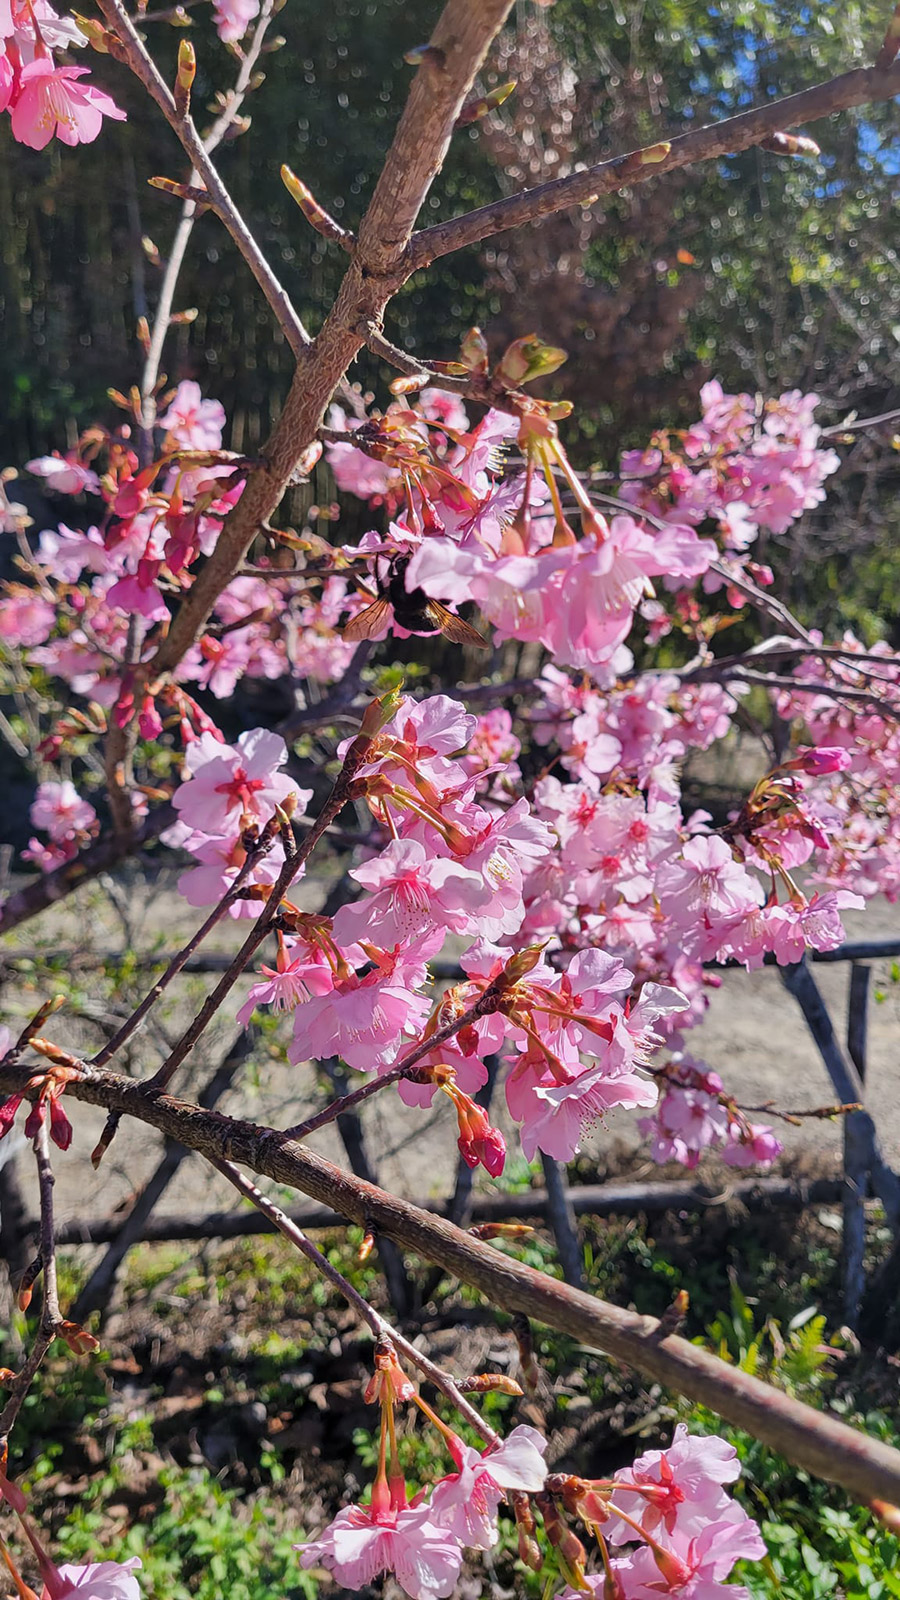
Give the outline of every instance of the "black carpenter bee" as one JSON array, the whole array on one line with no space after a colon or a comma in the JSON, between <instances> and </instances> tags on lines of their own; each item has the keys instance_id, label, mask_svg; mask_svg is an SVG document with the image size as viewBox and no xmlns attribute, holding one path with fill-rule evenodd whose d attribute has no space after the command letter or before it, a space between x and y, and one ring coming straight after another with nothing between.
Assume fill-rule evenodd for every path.
<instances>
[{"instance_id":1,"label":"black carpenter bee","mask_svg":"<svg viewBox=\"0 0 900 1600\"><path fill-rule=\"evenodd\" d=\"M416 634L428 634L438 631L454 643L490 648L481 634L440 602L431 598L419 587L407 591L405 579L410 557L405 554L390 558L386 579L378 579L377 598L343 627L342 634L347 641L354 642L375 638L392 617L403 629Z\"/></svg>"}]
</instances>

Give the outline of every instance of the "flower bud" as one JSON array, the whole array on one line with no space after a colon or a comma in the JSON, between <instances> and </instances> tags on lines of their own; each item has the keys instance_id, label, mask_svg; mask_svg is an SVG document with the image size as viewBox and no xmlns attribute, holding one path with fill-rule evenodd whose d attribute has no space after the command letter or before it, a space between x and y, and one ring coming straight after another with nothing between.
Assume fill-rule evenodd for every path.
<instances>
[{"instance_id":1,"label":"flower bud","mask_svg":"<svg viewBox=\"0 0 900 1600\"><path fill-rule=\"evenodd\" d=\"M759 148L779 154L818 157L821 153L820 147L814 140L806 136L777 131L759 140Z\"/></svg>"},{"instance_id":2,"label":"flower bud","mask_svg":"<svg viewBox=\"0 0 900 1600\"><path fill-rule=\"evenodd\" d=\"M282 181L292 198L302 211L305 218L315 230L330 241L344 245L350 242L352 237L317 201L306 184L298 178L287 164L282 164L280 171Z\"/></svg>"},{"instance_id":3,"label":"flower bud","mask_svg":"<svg viewBox=\"0 0 900 1600\"><path fill-rule=\"evenodd\" d=\"M533 1571L539 1571L543 1564L541 1550L534 1536L535 1524L529 1495L522 1491L511 1491L509 1497L514 1513L517 1526L519 1558Z\"/></svg>"},{"instance_id":4,"label":"flower bud","mask_svg":"<svg viewBox=\"0 0 900 1600\"><path fill-rule=\"evenodd\" d=\"M188 115L192 88L196 74L197 62L194 47L189 39L182 39L179 43L174 94L175 106L179 116L183 118Z\"/></svg>"},{"instance_id":5,"label":"flower bud","mask_svg":"<svg viewBox=\"0 0 900 1600\"><path fill-rule=\"evenodd\" d=\"M423 64L428 64L439 70L444 70L446 59L444 51L439 47L428 43L412 48L403 55L404 62L412 66L419 66Z\"/></svg>"},{"instance_id":6,"label":"flower bud","mask_svg":"<svg viewBox=\"0 0 900 1600\"><path fill-rule=\"evenodd\" d=\"M367 1404L386 1401L390 1404L413 1399L416 1393L414 1386L400 1367L392 1344L385 1338L378 1341L375 1348L374 1361L375 1369L364 1391L364 1399Z\"/></svg>"},{"instance_id":7,"label":"flower bud","mask_svg":"<svg viewBox=\"0 0 900 1600\"><path fill-rule=\"evenodd\" d=\"M0 1105L0 1140L7 1135L14 1123L15 1117L23 1099L22 1094L14 1094Z\"/></svg>"},{"instance_id":8,"label":"flower bud","mask_svg":"<svg viewBox=\"0 0 900 1600\"><path fill-rule=\"evenodd\" d=\"M665 1580L672 1589L685 1585L692 1576L692 1568L673 1551L667 1549L656 1541L647 1539L656 1565Z\"/></svg>"},{"instance_id":9,"label":"flower bud","mask_svg":"<svg viewBox=\"0 0 900 1600\"><path fill-rule=\"evenodd\" d=\"M457 119L455 127L463 127L481 119L491 111L503 104L516 88L518 80L510 80L483 96L474 97L464 105Z\"/></svg>"},{"instance_id":10,"label":"flower bud","mask_svg":"<svg viewBox=\"0 0 900 1600\"><path fill-rule=\"evenodd\" d=\"M849 769L852 763L852 756L848 750L838 747L820 747L801 750L796 758L784 764L787 768L801 771L812 776L820 776Z\"/></svg>"},{"instance_id":11,"label":"flower bud","mask_svg":"<svg viewBox=\"0 0 900 1600\"><path fill-rule=\"evenodd\" d=\"M78 1324L70 1321L64 1321L57 1330L59 1337L63 1339L73 1353L77 1355L84 1355L91 1354L100 1348L100 1344L96 1337Z\"/></svg>"},{"instance_id":12,"label":"flower bud","mask_svg":"<svg viewBox=\"0 0 900 1600\"><path fill-rule=\"evenodd\" d=\"M464 1393L478 1395L488 1393L497 1393L520 1397L525 1393L521 1387L514 1379L502 1374L480 1374L467 1377L458 1382L459 1389Z\"/></svg>"},{"instance_id":13,"label":"flower bud","mask_svg":"<svg viewBox=\"0 0 900 1600\"><path fill-rule=\"evenodd\" d=\"M68 1149L72 1141L73 1131L71 1124L57 1097L50 1094L49 1099L50 1123L49 1131L51 1139L58 1148L64 1151Z\"/></svg>"},{"instance_id":14,"label":"flower bud","mask_svg":"<svg viewBox=\"0 0 900 1600\"><path fill-rule=\"evenodd\" d=\"M900 1507L881 1500L872 1500L869 1508L880 1521L894 1533L900 1535Z\"/></svg>"},{"instance_id":15,"label":"flower bud","mask_svg":"<svg viewBox=\"0 0 900 1600\"><path fill-rule=\"evenodd\" d=\"M536 335L528 335L515 340L507 347L496 370L496 378L508 388L515 388L555 372L569 358L564 350L544 344Z\"/></svg>"},{"instance_id":16,"label":"flower bud","mask_svg":"<svg viewBox=\"0 0 900 1600\"><path fill-rule=\"evenodd\" d=\"M517 952L505 963L502 975L508 986L518 982L536 967L540 961L546 947L544 943L528 946Z\"/></svg>"},{"instance_id":17,"label":"flower bud","mask_svg":"<svg viewBox=\"0 0 900 1600\"><path fill-rule=\"evenodd\" d=\"M89 42L93 49L100 53L109 53L109 36L107 30L97 21L73 12L72 16L79 30Z\"/></svg>"},{"instance_id":18,"label":"flower bud","mask_svg":"<svg viewBox=\"0 0 900 1600\"><path fill-rule=\"evenodd\" d=\"M462 339L460 350L462 363L468 372L483 374L488 372L488 343L479 327L472 327Z\"/></svg>"}]
</instances>

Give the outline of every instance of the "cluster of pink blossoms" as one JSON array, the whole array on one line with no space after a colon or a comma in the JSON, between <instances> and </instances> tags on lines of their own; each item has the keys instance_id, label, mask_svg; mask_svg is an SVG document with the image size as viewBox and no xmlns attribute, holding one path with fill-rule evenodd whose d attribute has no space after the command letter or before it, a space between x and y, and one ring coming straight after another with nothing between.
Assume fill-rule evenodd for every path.
<instances>
[{"instance_id":1,"label":"cluster of pink blossoms","mask_svg":"<svg viewBox=\"0 0 900 1600\"><path fill-rule=\"evenodd\" d=\"M546 1441L533 1427L517 1426L502 1444L483 1453L466 1445L456 1435L449 1438L456 1471L440 1480L427 1497L423 1492L409 1502L402 1477L375 1481L370 1505L347 1505L318 1539L299 1547L303 1567L323 1567L341 1584L355 1591L385 1572L392 1572L411 1600L440 1600L453 1594L460 1574L464 1548L488 1550L498 1541L497 1508L508 1490L538 1491L544 1482Z\"/></svg>"},{"instance_id":2,"label":"cluster of pink blossoms","mask_svg":"<svg viewBox=\"0 0 900 1600\"><path fill-rule=\"evenodd\" d=\"M657 1600L660 1594L698 1600L750 1600L746 1588L724 1584L738 1560L760 1560L766 1552L756 1524L725 1491L741 1474L734 1449L719 1437L691 1437L679 1423L670 1449L648 1452L610 1480L547 1476L543 1458L546 1442L532 1427L517 1426L503 1443L480 1452L447 1435L456 1470L409 1503L402 1477L377 1478L370 1504L345 1506L319 1538L300 1547L304 1567L324 1567L339 1584L355 1591L384 1572L392 1573L411 1600L445 1600L456 1588L465 1549L488 1550L498 1541L497 1506L512 1492L537 1495L549 1541L556 1546L561 1568L578 1587L566 1588L559 1600L572 1600L579 1591L622 1600ZM585 1573L585 1548L563 1518L567 1512L599 1537L604 1553L604 1570L594 1576Z\"/></svg>"},{"instance_id":3,"label":"cluster of pink blossoms","mask_svg":"<svg viewBox=\"0 0 900 1600\"><path fill-rule=\"evenodd\" d=\"M100 498L103 513L85 528L60 525L41 531L34 554L40 587L7 583L0 609L0 644L26 652L26 660L66 683L74 694L110 711L120 726L137 716L143 738L157 738L166 718L177 718L183 743L214 727L184 684L227 701L241 678L277 679L291 673L325 684L340 677L354 652L336 630L347 603L347 580L329 575L312 593L306 578L236 578L222 591L207 629L180 662L174 680L135 703L127 673L118 666L124 655L130 616L141 618L146 630L169 620L169 605L193 579L192 566L213 550L224 518L240 496L243 481L221 445L225 416L220 403L203 398L198 384L187 379L177 386L158 422L164 433L164 451L149 467L140 467L126 428L101 438L93 429L75 452L38 458L26 464L54 493Z\"/></svg>"},{"instance_id":4,"label":"cluster of pink blossoms","mask_svg":"<svg viewBox=\"0 0 900 1600\"><path fill-rule=\"evenodd\" d=\"M18 141L40 151L55 137L69 146L96 140L104 117L124 121L125 115L107 94L85 79L89 69L56 63L54 53L85 46L88 40L71 17L60 18L47 0L0 0L0 111L9 111L13 137Z\"/></svg>"},{"instance_id":5,"label":"cluster of pink blossoms","mask_svg":"<svg viewBox=\"0 0 900 1600\"><path fill-rule=\"evenodd\" d=\"M282 738L262 728L240 736L235 747L225 744L218 735L206 731L190 743L185 760L186 777L172 798L180 819L163 836L163 842L188 850L197 864L179 878L179 890L190 906L214 905L232 887L240 872L245 885L272 885L284 864L283 845L274 836L263 855L248 857L248 848L287 799L302 813L313 791L299 789L281 769L287 759L287 749ZM258 901L236 898L229 909L234 917L258 915Z\"/></svg>"},{"instance_id":6,"label":"cluster of pink blossoms","mask_svg":"<svg viewBox=\"0 0 900 1600\"><path fill-rule=\"evenodd\" d=\"M450 396L442 418L433 400L423 410L432 430L443 425L449 442L431 463L431 479L417 504L408 504L391 524L389 544L411 556L406 585L453 604L474 600L499 637L543 643L557 663L594 673L609 666L631 631L636 611L643 610L651 637L667 630L665 615L652 598L655 578L669 591L691 590L701 578L705 592L715 591L724 580L709 568L717 556L727 555L735 572L749 562L746 552L762 526L778 533L824 497L823 481L837 468L836 453L819 447L820 431L811 418L818 397L791 391L761 407L749 396L727 396L716 382L702 389L703 420L682 436L660 435L645 453L630 452L623 458L621 496L635 506L636 515L601 516L574 478L569 479L582 536L578 538L541 475L530 470L522 477L501 477L502 450L516 439L528 450L528 429L517 418L492 410L469 435L461 432L466 416ZM326 446L340 486L391 508L399 501L398 471L347 442ZM423 417L394 408L384 420L398 432L406 416L406 446L423 428ZM717 537L699 537L700 523Z\"/></svg>"},{"instance_id":7,"label":"cluster of pink blossoms","mask_svg":"<svg viewBox=\"0 0 900 1600\"><path fill-rule=\"evenodd\" d=\"M633 1547L609 1560L605 1573L583 1577L577 1588L566 1588L559 1600L573 1600L587 1588L600 1600L612 1594L619 1600L657 1600L660 1595L680 1596L688 1600L751 1600L746 1587L725 1583L738 1561L759 1561L767 1554L757 1525L729 1495L725 1488L741 1475L734 1449L719 1437L693 1437L679 1423L669 1450L646 1452L599 1492L588 1486L572 1495L581 1514L592 1520L611 1548Z\"/></svg>"},{"instance_id":8,"label":"cluster of pink blossoms","mask_svg":"<svg viewBox=\"0 0 900 1600\"><path fill-rule=\"evenodd\" d=\"M292 1061L338 1054L354 1069L389 1073L421 1039L477 1004L523 946L535 947L531 966L506 983L504 1005L482 1011L398 1084L405 1099L428 1103L439 1088L455 1100L463 1154L500 1171L503 1143L469 1098L485 1080L488 1054L506 1056L507 1101L527 1151L570 1158L594 1120L622 1104L649 1112L654 1152L694 1162L700 1148L721 1147L730 1161L767 1163L780 1148L769 1130L746 1123L710 1071L679 1079L683 1032L702 1015L715 961L789 962L842 941L841 909L900 878L899 750L892 720L827 697L836 664L813 656L801 666L806 684L820 671L824 691L782 701L817 741L762 779L725 828L681 807L681 764L729 734L740 690L683 680L677 671L636 671L628 639L637 627L650 645L668 631L698 628L702 595L721 585L714 561L737 575L757 527L777 533L818 498L835 462L812 418L815 397L789 394L766 404L705 387L702 420L684 434L657 435L648 451L622 460L622 493L634 512L604 520L535 417L491 410L473 427L456 396L433 389L368 421L332 416L353 438L326 445L339 483L380 507L386 528L340 548L311 536L312 570L236 577L220 596L207 628L170 677L136 687L123 661L131 618L143 620L145 658L243 488L242 461L222 449L224 411L187 379L161 404L159 456L141 467L126 429L87 432L77 450L28 463L53 492L101 503L92 523L42 530L35 546L35 582L6 584L0 611L0 642L69 686L70 704L40 752L52 760L68 738L135 722L142 739L176 738L184 750L183 780L173 799L180 819L164 838L193 857L179 884L191 906L208 906L239 881L229 912L251 917L285 863L274 809L288 801L295 815L310 799L283 771L288 753L280 738L259 728L229 746L200 700L228 697L242 678L339 680L353 651L339 624L367 604L353 577L380 580L402 556L406 583L453 607L475 600L497 635L547 648L530 723L545 769L525 787L528 756L508 709L473 716L447 697L402 701L361 775L379 842L350 871L360 893L331 919L282 914L274 965L264 967L240 1015L263 1003L293 1014ZM42 787L32 819L51 836L27 852L45 870L73 854L98 824L67 781ZM892 694L900 669L878 652L841 672ZM450 939L465 976L434 1004L431 969ZM651 1066L660 1044L677 1053L673 1065ZM814 893L797 883L796 868L822 880ZM524 470L504 462L514 442L524 454ZM380 631L406 632L387 612Z\"/></svg>"},{"instance_id":9,"label":"cluster of pink blossoms","mask_svg":"<svg viewBox=\"0 0 900 1600\"><path fill-rule=\"evenodd\" d=\"M663 1070L663 1085L652 1117L639 1119L639 1127L651 1140L650 1153L657 1162L677 1161L689 1169L695 1169L704 1153L716 1149L727 1164L738 1167L770 1165L783 1148L767 1125L750 1123L727 1096L721 1078L704 1064L684 1052L676 1052Z\"/></svg>"},{"instance_id":10,"label":"cluster of pink blossoms","mask_svg":"<svg viewBox=\"0 0 900 1600\"><path fill-rule=\"evenodd\" d=\"M702 1012L705 960L739 951L749 965L770 948L779 959L794 959L793 939L839 942L839 893L778 903L760 881L764 828L774 829L787 799L795 831L802 827L805 769L839 765L839 751L801 755L758 785L746 819L731 844L695 817L687 828L672 802L546 777L536 785L533 801L484 796L484 781L504 771L484 764L485 729L457 701L438 695L418 702L403 697L356 776L386 842L350 873L362 892L330 918L296 915L279 934L276 965L264 967L238 1015L245 1022L261 1003L293 1015L292 1062L338 1055L355 1070L387 1072L439 1028L472 1009L505 972L504 1001L467 1021L454 1037L419 1058L416 1073L398 1082L406 1101L428 1105L439 1087L452 1095L460 1118L461 1148L496 1172L502 1168L502 1142L473 1125L469 1098L487 1079L486 1058L500 1051L507 1059L506 1101L529 1159L539 1150L568 1161L591 1126L615 1106L654 1108L659 1100L657 1077L665 1078L654 1151L694 1163L698 1149L716 1143L734 1164L769 1163L781 1148L770 1131L739 1116L713 1074L697 1072L690 1085L694 1133L674 1067L650 1071L652 1052ZM301 810L309 799L282 770L287 749L277 736L258 729L228 747L207 732L191 744L174 804L180 819L166 841L190 849L196 863L179 882L191 905L213 905L243 872L232 914L250 914L284 863L279 839L247 864L253 840L288 799ZM434 1005L430 968L450 937L467 942L460 959L464 976Z\"/></svg>"},{"instance_id":11,"label":"cluster of pink blossoms","mask_svg":"<svg viewBox=\"0 0 900 1600\"><path fill-rule=\"evenodd\" d=\"M796 677L805 684L821 685L821 690L779 691L776 708L787 719L801 719L815 742L841 749L845 763L840 776L825 773L817 786L821 805L829 817L829 840L811 862L811 875L834 890L849 889L868 899L880 893L893 903L900 897L900 730L900 662L884 641L867 651L855 636L847 632L841 642L842 658L812 655L796 661ZM859 704L839 701L842 688L855 696L872 697ZM811 646L822 645L821 635L810 635Z\"/></svg>"},{"instance_id":12,"label":"cluster of pink blossoms","mask_svg":"<svg viewBox=\"0 0 900 1600\"><path fill-rule=\"evenodd\" d=\"M22 855L43 870L47 871L73 858L98 830L99 823L94 807L80 795L70 780L59 782L49 781L39 785L29 813L32 826L49 834L49 843L33 837Z\"/></svg>"}]
</instances>

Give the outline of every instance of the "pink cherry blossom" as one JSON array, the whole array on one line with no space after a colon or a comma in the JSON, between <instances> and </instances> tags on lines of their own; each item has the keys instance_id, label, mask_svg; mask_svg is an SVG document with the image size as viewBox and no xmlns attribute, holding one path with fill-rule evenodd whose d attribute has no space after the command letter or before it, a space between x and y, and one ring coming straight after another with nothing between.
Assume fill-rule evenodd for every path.
<instances>
[{"instance_id":1,"label":"pink cherry blossom","mask_svg":"<svg viewBox=\"0 0 900 1600\"><path fill-rule=\"evenodd\" d=\"M55 625L57 619L55 607L42 596L19 585L9 584L0 601L0 641L13 649L40 645L47 639Z\"/></svg>"},{"instance_id":2,"label":"pink cherry blossom","mask_svg":"<svg viewBox=\"0 0 900 1600\"><path fill-rule=\"evenodd\" d=\"M863 897L846 890L839 890L814 895L806 902L787 901L778 908L780 915L775 925L772 946L779 964L787 964L801 960L805 949L809 947L822 950L834 948L844 940L844 930L840 915L841 909L852 908L861 909L865 903Z\"/></svg>"},{"instance_id":3,"label":"pink cherry blossom","mask_svg":"<svg viewBox=\"0 0 900 1600\"><path fill-rule=\"evenodd\" d=\"M168 409L159 419L159 426L165 429L176 443L186 449L199 450L216 450L221 446L226 417L224 409L219 401L203 399L200 385L192 380L184 380L178 386ZM259 11L259 0L243 0L244 7L249 7L248 21ZM240 38L241 33L228 35L232 38ZM230 9L237 10L236 0Z\"/></svg>"},{"instance_id":4,"label":"pink cherry blossom","mask_svg":"<svg viewBox=\"0 0 900 1600\"><path fill-rule=\"evenodd\" d=\"M531 1426L520 1425L515 1428L499 1446L484 1453L460 1443L456 1456L457 1471L441 1480L432 1491L430 1505L432 1519L451 1533L464 1547L489 1550L497 1540L496 1509L508 1488L537 1493L543 1485L547 1469L543 1459L547 1446L547 1440Z\"/></svg>"},{"instance_id":5,"label":"pink cherry blossom","mask_svg":"<svg viewBox=\"0 0 900 1600\"><path fill-rule=\"evenodd\" d=\"M699 1533L709 1522L719 1520L731 1502L723 1486L735 1482L740 1476L741 1469L736 1450L719 1437L691 1435L684 1423L678 1423L668 1449L648 1451L615 1475L617 1485L628 1485L640 1492L616 1494L615 1499L648 1534L671 1534L676 1528L689 1535ZM604 1526L604 1534L613 1544L632 1541L636 1533L627 1522L614 1519Z\"/></svg>"},{"instance_id":6,"label":"pink cherry blossom","mask_svg":"<svg viewBox=\"0 0 900 1600\"><path fill-rule=\"evenodd\" d=\"M642 1133L652 1137L651 1155L658 1163L676 1159L690 1170L696 1167L704 1151L726 1142L729 1136L729 1116L719 1097L723 1088L721 1079L690 1056L676 1055L667 1068L669 1080L651 1117L640 1120L638 1125Z\"/></svg>"},{"instance_id":7,"label":"pink cherry blossom","mask_svg":"<svg viewBox=\"0 0 900 1600\"><path fill-rule=\"evenodd\" d=\"M615 1569L623 1580L627 1600L659 1600L660 1594L676 1595L682 1600L750 1600L749 1591L743 1586L726 1584L726 1580L738 1560L762 1560L767 1551L756 1525L733 1501L720 1521L705 1525L695 1537L687 1537L679 1528L659 1551L644 1545L633 1551L623 1564L615 1563Z\"/></svg>"},{"instance_id":8,"label":"pink cherry blossom","mask_svg":"<svg viewBox=\"0 0 900 1600\"><path fill-rule=\"evenodd\" d=\"M55 453L34 459L26 463L26 470L45 479L48 488L59 493L76 494L83 492L99 493L100 481L95 471L84 466L72 452L63 457Z\"/></svg>"},{"instance_id":9,"label":"pink cherry blossom","mask_svg":"<svg viewBox=\"0 0 900 1600\"><path fill-rule=\"evenodd\" d=\"M299 793L301 807L310 797L310 791L299 791L288 775L277 770L287 761L287 747L279 736L264 729L256 729L240 735L235 746L223 745L206 733L191 745L186 756L187 779L174 791L172 804L182 819L191 828L205 835L222 836L250 822L263 823L269 820L277 807L292 793Z\"/></svg>"},{"instance_id":10,"label":"pink cherry blossom","mask_svg":"<svg viewBox=\"0 0 900 1600\"><path fill-rule=\"evenodd\" d=\"M132 1557L123 1563L108 1561L84 1565L64 1565L58 1568L51 1579L45 1583L41 1600L140 1600L140 1588L133 1572L143 1566L140 1558Z\"/></svg>"},{"instance_id":11,"label":"pink cherry blossom","mask_svg":"<svg viewBox=\"0 0 900 1600\"><path fill-rule=\"evenodd\" d=\"M91 142L98 137L104 116L125 121L125 114L108 95L91 84L81 84L77 80L87 75L88 68L57 66L48 58L37 58L21 70L19 93L11 112L12 132L16 140L38 150L43 149L55 135L66 145Z\"/></svg>"},{"instance_id":12,"label":"pink cherry blossom","mask_svg":"<svg viewBox=\"0 0 900 1600\"><path fill-rule=\"evenodd\" d=\"M370 948L374 965L362 976L348 967L326 994L313 994L294 1010L294 1035L288 1050L289 1059L296 1063L337 1054L351 1067L365 1071L389 1064L401 1050L406 1031L417 1031L429 1013L431 1000L419 990L427 973L427 962L444 941L441 930L387 953Z\"/></svg>"},{"instance_id":13,"label":"pink cherry blossom","mask_svg":"<svg viewBox=\"0 0 900 1600\"><path fill-rule=\"evenodd\" d=\"M178 891L190 906L203 908L216 904L231 886L246 861L246 852L238 836L206 838L203 834L189 835L187 840L175 838L175 829L166 831L165 842L173 842L189 849L197 865L181 874L178 880ZM245 880L246 885L270 885L275 882L284 864L283 845L277 840L268 852L258 859ZM259 901L238 898L230 905L229 914L233 919L254 918L259 914ZM298 871L297 880L303 875Z\"/></svg>"},{"instance_id":14,"label":"pink cherry blossom","mask_svg":"<svg viewBox=\"0 0 900 1600\"><path fill-rule=\"evenodd\" d=\"M429 858L423 845L414 839L391 841L378 857L352 870L350 875L374 893L341 907L334 918L334 936L339 944L348 945L368 937L388 949L430 927L444 927L457 933L474 932L480 909L490 901L491 891L478 873L449 858Z\"/></svg>"},{"instance_id":15,"label":"pink cherry blossom","mask_svg":"<svg viewBox=\"0 0 900 1600\"><path fill-rule=\"evenodd\" d=\"M97 527L90 527L86 531L74 530L61 523L56 530L42 530L37 549L38 559L46 566L53 576L67 583L76 583L86 566L92 572L100 573L107 569L109 556Z\"/></svg>"},{"instance_id":16,"label":"pink cherry blossom","mask_svg":"<svg viewBox=\"0 0 900 1600\"><path fill-rule=\"evenodd\" d=\"M274 1011L290 1011L313 995L326 995L334 986L334 975L322 947L308 944L305 940L286 940L279 934L277 965L274 969L262 964L261 970L265 980L252 986L246 1001L237 1014L237 1019L244 1027L248 1024L255 1008L262 1004L272 1004Z\"/></svg>"},{"instance_id":17,"label":"pink cherry blossom","mask_svg":"<svg viewBox=\"0 0 900 1600\"><path fill-rule=\"evenodd\" d=\"M685 948L705 955L714 953L717 935L729 922L754 909L761 897L759 885L735 859L731 849L723 839L712 835L698 835L686 841L679 859L661 867L657 876L657 892L662 908L686 930Z\"/></svg>"},{"instance_id":18,"label":"pink cherry blossom","mask_svg":"<svg viewBox=\"0 0 900 1600\"><path fill-rule=\"evenodd\" d=\"M93 806L79 795L71 781L65 780L61 782L46 782L39 785L29 812L30 820L34 826L47 832L54 843L60 844L76 840L91 830L97 822L97 814Z\"/></svg>"},{"instance_id":19,"label":"pink cherry blossom","mask_svg":"<svg viewBox=\"0 0 900 1600\"><path fill-rule=\"evenodd\" d=\"M747 1124L733 1120L729 1124L729 1142L721 1152L722 1158L726 1164L736 1167L769 1166L782 1153L784 1146L769 1126L760 1124Z\"/></svg>"},{"instance_id":20,"label":"pink cherry blossom","mask_svg":"<svg viewBox=\"0 0 900 1600\"><path fill-rule=\"evenodd\" d=\"M369 1584L382 1572L392 1573L411 1600L444 1600L453 1593L461 1569L462 1551L453 1534L433 1521L429 1505L377 1511L357 1505L344 1507L319 1539L298 1547L302 1567L324 1566L340 1584L354 1592Z\"/></svg>"}]
</instances>

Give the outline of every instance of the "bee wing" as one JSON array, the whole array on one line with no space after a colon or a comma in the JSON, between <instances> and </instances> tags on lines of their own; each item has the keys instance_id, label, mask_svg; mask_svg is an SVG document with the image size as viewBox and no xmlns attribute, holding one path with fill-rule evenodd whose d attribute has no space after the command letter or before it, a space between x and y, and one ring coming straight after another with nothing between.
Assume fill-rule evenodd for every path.
<instances>
[{"instance_id":1,"label":"bee wing","mask_svg":"<svg viewBox=\"0 0 900 1600\"><path fill-rule=\"evenodd\" d=\"M437 628L452 642L462 645L466 644L481 648L489 648L488 643L480 633L438 601L429 599L425 609L429 617Z\"/></svg>"},{"instance_id":2,"label":"bee wing","mask_svg":"<svg viewBox=\"0 0 900 1600\"><path fill-rule=\"evenodd\" d=\"M343 638L349 642L358 642L374 639L390 621L392 616L392 609L386 598L377 598L374 602L357 614L340 630Z\"/></svg>"}]
</instances>

